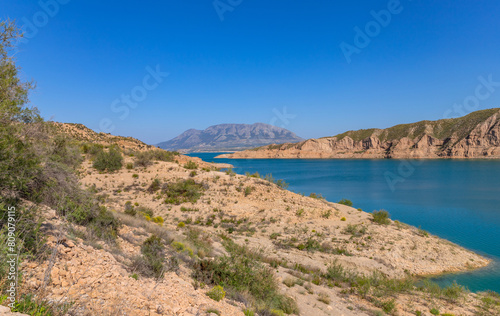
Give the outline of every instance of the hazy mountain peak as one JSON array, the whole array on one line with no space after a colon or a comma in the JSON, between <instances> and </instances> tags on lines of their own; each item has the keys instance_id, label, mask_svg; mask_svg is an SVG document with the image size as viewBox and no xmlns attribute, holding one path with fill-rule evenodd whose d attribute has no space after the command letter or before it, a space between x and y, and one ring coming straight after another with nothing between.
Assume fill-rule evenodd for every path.
<instances>
[{"instance_id":1,"label":"hazy mountain peak","mask_svg":"<svg viewBox=\"0 0 500 316\"><path fill-rule=\"evenodd\" d=\"M298 142L304 140L292 132L286 129L263 123L247 124L227 124L212 125L204 130L190 129L178 136L168 141L160 143L156 146L169 150L194 151L227 151L238 150L271 144L278 144L290 142Z\"/></svg>"}]
</instances>

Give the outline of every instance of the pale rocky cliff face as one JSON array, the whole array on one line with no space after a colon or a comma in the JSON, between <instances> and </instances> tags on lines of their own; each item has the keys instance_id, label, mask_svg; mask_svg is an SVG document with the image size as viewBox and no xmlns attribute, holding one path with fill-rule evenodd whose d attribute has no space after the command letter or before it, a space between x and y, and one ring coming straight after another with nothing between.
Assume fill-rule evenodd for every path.
<instances>
[{"instance_id":1,"label":"pale rocky cliff face","mask_svg":"<svg viewBox=\"0 0 500 316\"><path fill-rule=\"evenodd\" d=\"M425 121L411 124L401 125L382 130L375 129L350 132L335 136L318 139L311 139L295 144L271 145L227 155L223 155L218 157L239 158L391 158L400 159L423 158L500 158L500 109L492 109L474 112L462 118L434 121ZM365 137L366 133L371 134Z\"/></svg>"}]
</instances>

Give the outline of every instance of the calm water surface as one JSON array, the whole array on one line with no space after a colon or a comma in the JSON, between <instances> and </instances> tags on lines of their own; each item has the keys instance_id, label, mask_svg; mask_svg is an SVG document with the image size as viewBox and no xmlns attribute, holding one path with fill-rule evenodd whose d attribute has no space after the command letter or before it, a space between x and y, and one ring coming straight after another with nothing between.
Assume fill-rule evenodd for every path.
<instances>
[{"instance_id":1,"label":"calm water surface","mask_svg":"<svg viewBox=\"0 0 500 316\"><path fill-rule=\"evenodd\" d=\"M437 160L408 162L396 160L344 160L290 159L286 160L258 159L239 160L233 159L213 159L218 154L210 153L191 154L207 161L230 163L235 167L234 171L241 174L258 172L262 174L272 173L275 178L284 180L290 184L289 189L308 195L313 192L322 194L327 200L335 202L343 198L352 199L354 206L370 212L374 210L384 209L390 212L392 218L421 228L491 258L496 261L490 267L469 273L447 275L436 280L443 285L449 284L455 280L473 291L488 290L500 292L500 161L462 160ZM388 176L402 181L395 183L387 180Z\"/></svg>"}]
</instances>

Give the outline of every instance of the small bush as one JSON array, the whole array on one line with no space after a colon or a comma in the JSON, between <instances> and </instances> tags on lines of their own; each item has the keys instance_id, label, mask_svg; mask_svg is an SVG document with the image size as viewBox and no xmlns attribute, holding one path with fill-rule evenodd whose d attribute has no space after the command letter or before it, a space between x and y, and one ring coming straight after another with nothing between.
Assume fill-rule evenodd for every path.
<instances>
[{"instance_id":1,"label":"small bush","mask_svg":"<svg viewBox=\"0 0 500 316\"><path fill-rule=\"evenodd\" d=\"M126 165L126 169L129 169L130 170L134 168L134 167L133 163L127 163Z\"/></svg>"},{"instance_id":2,"label":"small bush","mask_svg":"<svg viewBox=\"0 0 500 316\"><path fill-rule=\"evenodd\" d=\"M328 211L324 211L321 216L326 219L329 219L330 215L331 217L332 211L330 210L326 210Z\"/></svg>"},{"instance_id":3,"label":"small bush","mask_svg":"<svg viewBox=\"0 0 500 316\"><path fill-rule=\"evenodd\" d=\"M180 209L181 212L198 212L199 210L200 209L192 208L187 208L183 206Z\"/></svg>"},{"instance_id":4,"label":"small bush","mask_svg":"<svg viewBox=\"0 0 500 316\"><path fill-rule=\"evenodd\" d=\"M351 201L347 199L343 199L338 202L336 203L352 207L353 205L352 201Z\"/></svg>"},{"instance_id":5,"label":"small bush","mask_svg":"<svg viewBox=\"0 0 500 316\"><path fill-rule=\"evenodd\" d=\"M110 242L114 242L118 234L118 230L121 225L118 219L116 219L110 211L105 208L106 207L101 206L98 216L92 219L88 227L93 235L105 241Z\"/></svg>"},{"instance_id":6,"label":"small bush","mask_svg":"<svg viewBox=\"0 0 500 316\"><path fill-rule=\"evenodd\" d=\"M318 301L322 302L328 305L329 303L330 305L330 300L331 302L329 295L325 293L322 292L318 294Z\"/></svg>"},{"instance_id":7,"label":"small bush","mask_svg":"<svg viewBox=\"0 0 500 316\"><path fill-rule=\"evenodd\" d=\"M101 150L96 156L93 163L94 168L100 171L105 171L112 172L121 169L122 167L123 158L119 150L113 147L107 152Z\"/></svg>"},{"instance_id":8,"label":"small bush","mask_svg":"<svg viewBox=\"0 0 500 316\"><path fill-rule=\"evenodd\" d=\"M430 310L430 313L433 315L440 315L440 313L438 309L434 308Z\"/></svg>"},{"instance_id":9,"label":"small bush","mask_svg":"<svg viewBox=\"0 0 500 316\"><path fill-rule=\"evenodd\" d=\"M373 220L374 222L379 224L384 225L390 224L390 215L387 211L383 210L378 210L380 211L373 211L372 216L373 216Z\"/></svg>"},{"instance_id":10,"label":"small bush","mask_svg":"<svg viewBox=\"0 0 500 316\"><path fill-rule=\"evenodd\" d=\"M212 314L212 313L217 315L220 316L221 316L221 312L219 310L212 308L210 308L206 310L207 315L208 314Z\"/></svg>"},{"instance_id":11,"label":"small bush","mask_svg":"<svg viewBox=\"0 0 500 316\"><path fill-rule=\"evenodd\" d=\"M394 310L396 306L395 299L391 299L391 300L386 301L379 304L378 304L382 309L385 313L389 314L390 313Z\"/></svg>"},{"instance_id":12,"label":"small bush","mask_svg":"<svg viewBox=\"0 0 500 316\"><path fill-rule=\"evenodd\" d=\"M239 246L227 238L224 242L225 249L230 253L230 257L219 257L214 260L203 260L196 263L193 267L194 268L193 277L199 281L209 284L222 285L227 290L231 297L241 297L241 295L248 295L255 306L268 312L273 309L284 311L289 314L298 312L298 308L292 299L281 294L279 290L277 282L272 270L261 263L257 260L256 255L245 247ZM265 313L258 311L259 314L267 315Z\"/></svg>"},{"instance_id":13,"label":"small bush","mask_svg":"<svg viewBox=\"0 0 500 316\"><path fill-rule=\"evenodd\" d=\"M465 287L460 285L455 282L453 282L453 284L449 286L444 288L442 291L442 295L447 299L453 302L457 302L461 297L462 299L467 291Z\"/></svg>"},{"instance_id":14,"label":"small bush","mask_svg":"<svg viewBox=\"0 0 500 316\"><path fill-rule=\"evenodd\" d=\"M346 217L343 217L339 220L343 221L346 221Z\"/></svg>"},{"instance_id":15,"label":"small bush","mask_svg":"<svg viewBox=\"0 0 500 316\"><path fill-rule=\"evenodd\" d=\"M198 164L193 161L192 162L191 160L187 162L184 166L185 169L198 169Z\"/></svg>"},{"instance_id":16,"label":"small bush","mask_svg":"<svg viewBox=\"0 0 500 316\"><path fill-rule=\"evenodd\" d=\"M152 218L152 220L155 224L156 223L160 225L163 225L164 221L164 220L161 216L157 216L157 217Z\"/></svg>"},{"instance_id":17,"label":"small bush","mask_svg":"<svg viewBox=\"0 0 500 316\"><path fill-rule=\"evenodd\" d=\"M203 188L201 184L197 184L192 178L187 180L180 180L174 183L167 184L162 190L162 193L166 195L165 203L170 204L179 204L187 202L195 203L201 196L203 191Z\"/></svg>"},{"instance_id":18,"label":"small bush","mask_svg":"<svg viewBox=\"0 0 500 316\"><path fill-rule=\"evenodd\" d=\"M148 269L150 274L157 278L161 277L163 273L163 266L165 253L163 243L161 239L155 235L151 235L149 238L144 241L141 247L141 252L147 264Z\"/></svg>"},{"instance_id":19,"label":"small bush","mask_svg":"<svg viewBox=\"0 0 500 316\"><path fill-rule=\"evenodd\" d=\"M124 213L131 216L136 216L137 212L135 208L132 204L131 201L127 201L125 204L125 208Z\"/></svg>"},{"instance_id":20,"label":"small bush","mask_svg":"<svg viewBox=\"0 0 500 316\"><path fill-rule=\"evenodd\" d=\"M133 155L135 156L134 166L147 167L153 163L153 161L164 161L173 162L178 155L179 157L179 152L172 152L159 149L154 150L150 150L141 152L137 152Z\"/></svg>"},{"instance_id":21,"label":"small bush","mask_svg":"<svg viewBox=\"0 0 500 316\"><path fill-rule=\"evenodd\" d=\"M147 190L147 192L152 194L153 193L159 190L160 190L161 186L161 181L157 178L155 178L150 185Z\"/></svg>"},{"instance_id":22,"label":"small bush","mask_svg":"<svg viewBox=\"0 0 500 316\"><path fill-rule=\"evenodd\" d=\"M184 228L185 227L185 223L183 222L179 222L177 226L177 227L182 228Z\"/></svg>"},{"instance_id":23,"label":"small bush","mask_svg":"<svg viewBox=\"0 0 500 316\"><path fill-rule=\"evenodd\" d=\"M212 299L216 301L220 301L225 297L226 293L223 288L222 286L218 285L214 287L209 291L205 294L208 296Z\"/></svg>"},{"instance_id":24,"label":"small bush","mask_svg":"<svg viewBox=\"0 0 500 316\"><path fill-rule=\"evenodd\" d=\"M245 198L246 197L251 194L251 192L255 189L252 187L245 187L244 194Z\"/></svg>"}]
</instances>

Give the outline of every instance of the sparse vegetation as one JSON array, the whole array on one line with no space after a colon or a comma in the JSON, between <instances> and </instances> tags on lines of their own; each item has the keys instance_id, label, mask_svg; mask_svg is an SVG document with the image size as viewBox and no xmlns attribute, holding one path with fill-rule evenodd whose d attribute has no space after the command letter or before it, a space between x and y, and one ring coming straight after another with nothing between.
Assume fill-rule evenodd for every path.
<instances>
[{"instance_id":1,"label":"sparse vegetation","mask_svg":"<svg viewBox=\"0 0 500 316\"><path fill-rule=\"evenodd\" d=\"M184 166L185 169L198 169L198 164L196 164L193 160L192 162L191 160L187 162Z\"/></svg>"},{"instance_id":2,"label":"sparse vegetation","mask_svg":"<svg viewBox=\"0 0 500 316\"><path fill-rule=\"evenodd\" d=\"M116 171L122 168L123 160L122 154L116 147L112 147L107 152L103 150L99 151L96 155L94 159L93 166L96 169L100 171L106 171L111 172Z\"/></svg>"},{"instance_id":3,"label":"sparse vegetation","mask_svg":"<svg viewBox=\"0 0 500 316\"><path fill-rule=\"evenodd\" d=\"M162 194L166 195L165 203L170 204L179 204L187 202L195 202L202 196L203 188L202 186L191 179L186 180L179 180L174 183L165 184L162 189Z\"/></svg>"},{"instance_id":4,"label":"sparse vegetation","mask_svg":"<svg viewBox=\"0 0 500 316\"><path fill-rule=\"evenodd\" d=\"M271 270L256 260L256 255L248 250L246 247L238 246L227 238L224 243L226 250L230 253L230 257L220 257L213 260L203 260L195 263L193 277L199 281L209 284L214 284L224 286L229 296L233 298L237 296L246 296L247 301L252 303L257 309L270 311L274 309L283 311L287 313L296 313L298 310L293 300L279 293L277 282Z\"/></svg>"},{"instance_id":5,"label":"sparse vegetation","mask_svg":"<svg viewBox=\"0 0 500 316\"><path fill-rule=\"evenodd\" d=\"M153 164L154 161L162 161L173 162L178 155L179 157L179 152L172 152L159 149L155 149L157 150L152 150L137 152L134 153L135 158L134 165L137 167L147 167Z\"/></svg>"},{"instance_id":6,"label":"sparse vegetation","mask_svg":"<svg viewBox=\"0 0 500 316\"><path fill-rule=\"evenodd\" d=\"M132 264L132 268L142 274L146 276L158 278L162 277L164 272L164 266L165 248L163 242L160 238L155 235L151 235L149 238L144 241L141 247L141 256L135 258Z\"/></svg>"},{"instance_id":7,"label":"sparse vegetation","mask_svg":"<svg viewBox=\"0 0 500 316\"><path fill-rule=\"evenodd\" d=\"M390 224L390 216L388 212L384 210L381 210L377 211L373 211L372 215L373 219L374 222L379 224L382 225L386 225Z\"/></svg>"},{"instance_id":8,"label":"sparse vegetation","mask_svg":"<svg viewBox=\"0 0 500 316\"><path fill-rule=\"evenodd\" d=\"M220 301L225 297L226 293L221 285L215 285L211 290L207 292L207 296L216 301Z\"/></svg>"},{"instance_id":9,"label":"sparse vegetation","mask_svg":"<svg viewBox=\"0 0 500 316\"><path fill-rule=\"evenodd\" d=\"M347 199L343 199L338 202L336 203L352 207L353 205L352 201L351 201Z\"/></svg>"}]
</instances>

